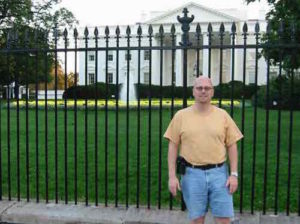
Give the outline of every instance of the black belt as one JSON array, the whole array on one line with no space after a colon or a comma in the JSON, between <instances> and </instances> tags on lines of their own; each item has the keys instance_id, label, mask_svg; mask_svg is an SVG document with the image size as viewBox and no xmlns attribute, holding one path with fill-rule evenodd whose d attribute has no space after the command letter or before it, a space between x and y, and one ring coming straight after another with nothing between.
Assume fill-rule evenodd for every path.
<instances>
[{"instance_id":1,"label":"black belt","mask_svg":"<svg viewBox=\"0 0 300 224\"><path fill-rule=\"evenodd\" d=\"M221 167L224 163L224 162L218 164L214 164L200 165L194 165L186 161L185 163L187 164L184 164L188 167L200 169L204 170L208 170L209 169Z\"/></svg>"}]
</instances>

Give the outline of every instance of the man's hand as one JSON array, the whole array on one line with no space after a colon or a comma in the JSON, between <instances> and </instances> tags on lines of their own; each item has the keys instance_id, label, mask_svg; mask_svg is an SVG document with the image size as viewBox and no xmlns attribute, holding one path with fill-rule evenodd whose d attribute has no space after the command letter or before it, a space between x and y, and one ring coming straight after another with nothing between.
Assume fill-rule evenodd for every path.
<instances>
[{"instance_id":1,"label":"man's hand","mask_svg":"<svg viewBox=\"0 0 300 224\"><path fill-rule=\"evenodd\" d=\"M226 187L230 188L229 189L230 194L232 194L237 190L238 186L238 178L235 176L229 176L226 183Z\"/></svg>"},{"instance_id":2,"label":"man's hand","mask_svg":"<svg viewBox=\"0 0 300 224\"><path fill-rule=\"evenodd\" d=\"M181 191L180 184L178 179L175 175L175 177L169 178L169 190L173 196L176 196L177 192L177 189Z\"/></svg>"}]
</instances>

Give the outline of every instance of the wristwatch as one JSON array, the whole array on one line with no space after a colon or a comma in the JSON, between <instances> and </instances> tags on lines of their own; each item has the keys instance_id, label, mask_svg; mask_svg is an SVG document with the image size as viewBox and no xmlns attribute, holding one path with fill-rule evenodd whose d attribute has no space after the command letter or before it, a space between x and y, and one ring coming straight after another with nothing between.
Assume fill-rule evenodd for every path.
<instances>
[{"instance_id":1,"label":"wristwatch","mask_svg":"<svg viewBox=\"0 0 300 224\"><path fill-rule=\"evenodd\" d=\"M231 176L233 176L238 177L238 173L236 172L231 172Z\"/></svg>"}]
</instances>

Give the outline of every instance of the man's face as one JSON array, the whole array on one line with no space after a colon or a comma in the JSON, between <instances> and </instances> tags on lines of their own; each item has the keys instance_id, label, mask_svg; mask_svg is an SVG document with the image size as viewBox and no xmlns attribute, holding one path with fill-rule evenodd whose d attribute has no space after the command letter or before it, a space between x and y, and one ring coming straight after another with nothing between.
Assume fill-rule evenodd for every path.
<instances>
[{"instance_id":1,"label":"man's face","mask_svg":"<svg viewBox=\"0 0 300 224\"><path fill-rule=\"evenodd\" d=\"M211 83L210 79L203 77L201 78L197 78L195 81L193 89L193 95L195 99L196 102L204 104L210 102L213 96L214 92L213 87Z\"/></svg>"}]
</instances>

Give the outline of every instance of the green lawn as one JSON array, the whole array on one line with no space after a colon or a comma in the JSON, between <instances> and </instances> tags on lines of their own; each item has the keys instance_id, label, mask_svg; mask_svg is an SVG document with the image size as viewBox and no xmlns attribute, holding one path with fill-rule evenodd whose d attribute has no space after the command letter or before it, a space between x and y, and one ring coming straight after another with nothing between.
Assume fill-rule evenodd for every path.
<instances>
[{"instance_id":1,"label":"green lawn","mask_svg":"<svg viewBox=\"0 0 300 224\"><path fill-rule=\"evenodd\" d=\"M275 177L279 174L279 211L285 211L287 194L288 160L289 118L289 111L282 112L281 123L280 174L275 173L276 165L277 119L278 111L270 111L268 171L267 188L267 210L274 210L275 188ZM126 110L119 111L118 133L119 153L117 159L115 151L116 112L111 109L108 113L108 203L114 203L115 195L115 163L118 158L118 196L120 204L125 204L126 177ZM265 158L265 110L258 108L257 127L257 142L255 180L255 197L254 206L255 210L262 210ZM244 201L243 208L249 211L251 198L253 147L253 126L254 108L247 107L245 113L244 183ZM155 208L158 204L159 142L162 137L159 130L159 110L153 110L151 126L151 205ZM292 212L296 212L299 198L299 168L300 154L298 145L300 144L300 112L294 112L291 181L290 198L290 208ZM137 162L137 110L130 110L129 117L129 204L136 204ZM149 111L142 109L140 117L141 121L140 138L141 142L140 155L140 204L147 205L148 153L148 138L149 128L148 123ZM78 201L85 201L85 110L78 110L78 136L77 140L78 158ZM88 192L89 204L93 204L95 200L95 111L88 111ZM38 136L39 188L39 199L45 199L45 111L41 108L38 112ZM105 111L98 111L98 168L99 176L98 180L99 202L104 202L105 136ZM48 110L48 122L49 197L52 201L55 197L55 141L54 110ZM35 201L36 195L36 167L35 110L31 109L29 113L29 140L30 198ZM11 187L12 198L17 196L17 117L16 109L11 109L10 121ZM64 200L65 194L64 149L64 113L61 109L58 113L58 192L59 200ZM68 135L68 201L74 201L74 111L69 110L67 123ZM2 190L3 196L8 197L8 189L7 178L8 174L7 143L7 109L2 106L1 113L1 146L2 168ZM21 197L26 199L26 177L25 110L20 110L20 165ZM162 183L161 200L163 208L169 206L167 159L167 141L162 138ZM162 112L162 134L170 121L171 111L165 108ZM234 118L241 128L241 108L234 108ZM238 192L234 195L235 207L238 210L240 193ZM179 206L178 200L174 200L174 205Z\"/></svg>"}]
</instances>

